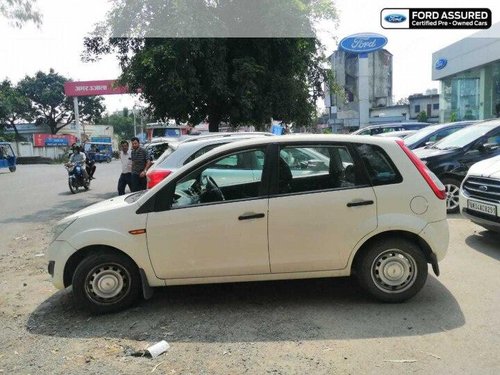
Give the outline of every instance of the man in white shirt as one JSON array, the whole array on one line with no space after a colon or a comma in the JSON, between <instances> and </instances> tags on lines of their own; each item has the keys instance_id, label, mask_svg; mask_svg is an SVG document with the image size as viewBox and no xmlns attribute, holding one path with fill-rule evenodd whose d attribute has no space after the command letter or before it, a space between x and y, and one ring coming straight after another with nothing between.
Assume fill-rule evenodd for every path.
<instances>
[{"instance_id":1,"label":"man in white shirt","mask_svg":"<svg viewBox=\"0 0 500 375\"><path fill-rule=\"evenodd\" d=\"M124 140L120 142L121 151L120 156L122 171L118 183L118 195L124 195L127 184L131 192L131 173L132 165L131 154L129 151L129 146L128 141Z\"/></svg>"}]
</instances>

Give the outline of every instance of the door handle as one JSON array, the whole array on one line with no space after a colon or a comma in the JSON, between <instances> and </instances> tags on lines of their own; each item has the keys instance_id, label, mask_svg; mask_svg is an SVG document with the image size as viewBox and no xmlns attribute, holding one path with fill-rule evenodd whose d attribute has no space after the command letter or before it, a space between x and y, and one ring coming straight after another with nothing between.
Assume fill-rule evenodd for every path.
<instances>
[{"instance_id":1,"label":"door handle","mask_svg":"<svg viewBox=\"0 0 500 375\"><path fill-rule=\"evenodd\" d=\"M247 214L239 215L238 220L248 220L253 219L264 218L265 216L265 214L263 213L249 213Z\"/></svg>"},{"instance_id":2,"label":"door handle","mask_svg":"<svg viewBox=\"0 0 500 375\"><path fill-rule=\"evenodd\" d=\"M363 206L375 204L373 200L363 200L361 201L354 201L347 203L347 207Z\"/></svg>"}]
</instances>

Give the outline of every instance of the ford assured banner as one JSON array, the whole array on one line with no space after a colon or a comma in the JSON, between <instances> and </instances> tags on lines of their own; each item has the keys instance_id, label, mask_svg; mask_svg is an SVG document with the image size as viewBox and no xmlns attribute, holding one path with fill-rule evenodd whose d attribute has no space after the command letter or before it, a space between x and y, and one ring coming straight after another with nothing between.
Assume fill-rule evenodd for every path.
<instances>
[{"instance_id":1,"label":"ford assured banner","mask_svg":"<svg viewBox=\"0 0 500 375\"><path fill-rule=\"evenodd\" d=\"M484 8L386 8L381 11L381 26L385 29L487 29L491 27L492 21L492 15L490 9Z\"/></svg>"}]
</instances>

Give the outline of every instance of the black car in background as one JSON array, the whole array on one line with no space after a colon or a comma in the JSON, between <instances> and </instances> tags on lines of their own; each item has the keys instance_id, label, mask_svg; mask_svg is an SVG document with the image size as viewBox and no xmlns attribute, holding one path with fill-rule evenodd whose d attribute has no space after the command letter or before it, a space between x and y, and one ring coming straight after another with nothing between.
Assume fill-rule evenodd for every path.
<instances>
[{"instance_id":1,"label":"black car in background","mask_svg":"<svg viewBox=\"0 0 500 375\"><path fill-rule=\"evenodd\" d=\"M459 208L459 189L462 181L471 165L477 162L500 154L500 120L492 120L471 125L459 130L433 145L428 147L412 150L442 182L445 185L447 194L447 211L450 213L458 212Z\"/></svg>"},{"instance_id":2,"label":"black car in background","mask_svg":"<svg viewBox=\"0 0 500 375\"><path fill-rule=\"evenodd\" d=\"M406 137L404 141L406 145L409 149L416 149L422 147L429 146L437 142L455 132L467 126L477 123L479 121L459 121L461 122L456 122L440 124L428 126L419 130L415 133Z\"/></svg>"}]
</instances>

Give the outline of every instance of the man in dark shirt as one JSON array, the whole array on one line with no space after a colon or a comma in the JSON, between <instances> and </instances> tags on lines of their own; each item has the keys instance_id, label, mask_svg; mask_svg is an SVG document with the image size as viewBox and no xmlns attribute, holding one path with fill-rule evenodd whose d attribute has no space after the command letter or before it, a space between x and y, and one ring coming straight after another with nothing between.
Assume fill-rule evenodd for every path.
<instances>
[{"instance_id":1,"label":"man in dark shirt","mask_svg":"<svg viewBox=\"0 0 500 375\"><path fill-rule=\"evenodd\" d=\"M148 156L147 152L144 148L140 147L140 143L138 137L133 137L131 140L132 147L131 156L132 163L131 184L131 191L134 192L144 190L146 189L146 173L151 164L150 158Z\"/></svg>"}]
</instances>

